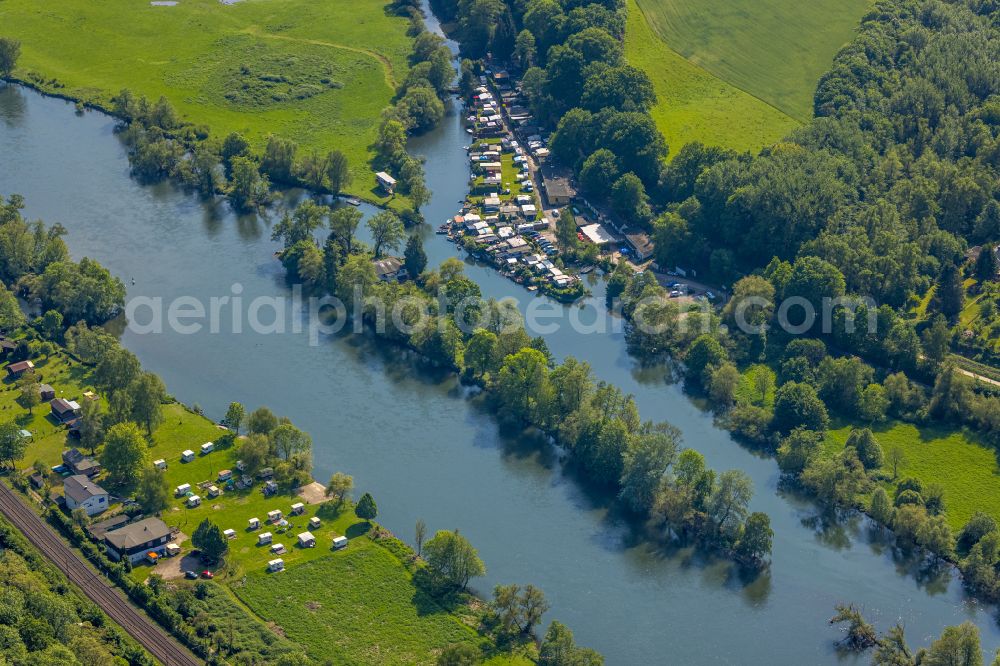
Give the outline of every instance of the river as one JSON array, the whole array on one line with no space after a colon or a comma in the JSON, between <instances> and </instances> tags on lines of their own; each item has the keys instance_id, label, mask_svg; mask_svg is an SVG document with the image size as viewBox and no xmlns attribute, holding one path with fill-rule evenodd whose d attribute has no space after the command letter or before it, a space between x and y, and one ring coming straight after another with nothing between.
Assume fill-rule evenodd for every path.
<instances>
[{"instance_id":1,"label":"river","mask_svg":"<svg viewBox=\"0 0 1000 666\"><path fill-rule=\"evenodd\" d=\"M496 583L531 582L544 589L553 607L548 615L570 625L580 643L600 650L611 664L683 663L808 664L855 660L836 651L837 632L826 625L836 602L858 603L882 631L901 620L912 644L924 644L945 626L970 619L979 625L988 655L1000 646L995 610L966 599L955 574L930 572L880 542L862 519L832 524L822 519L813 504L777 490L777 466L738 445L658 370L640 370L626 352L622 333L582 334L564 326L545 337L556 358L573 355L591 362L597 376L634 394L644 418L668 420L682 430L685 444L702 452L716 469L743 468L756 484L752 509L769 513L775 533L771 571L748 581L726 563L650 544L609 507L610 502L564 473L552 452L540 452L535 442L502 436L491 417L478 409L455 380L418 372L398 351L381 349L362 336L325 336L314 346L305 333L265 334L232 331L141 335L126 329L121 341L185 403L201 405L212 418L221 418L229 401L268 406L313 434L316 475L321 479L338 470L353 474L358 492L371 491L378 502L381 522L409 542L418 517L432 530L460 528L479 550L490 571L475 587L486 594ZM113 120L97 112L75 115L73 104L0 83L0 193L25 195L27 216L65 225L72 255L95 257L129 285L129 298L193 296L203 301L240 291L243 298L289 296L267 219L232 214L223 203L207 203L168 185L142 186L130 178L125 152L113 133ZM424 212L433 227L455 212L468 175L460 113L452 106L440 128L411 142L413 151L427 157L428 184L435 196ZM488 296L518 298L523 306L538 299L490 270L469 264L466 270ZM455 254L454 246L424 229L431 265ZM595 284L593 307L599 307L601 284Z\"/></svg>"}]
</instances>

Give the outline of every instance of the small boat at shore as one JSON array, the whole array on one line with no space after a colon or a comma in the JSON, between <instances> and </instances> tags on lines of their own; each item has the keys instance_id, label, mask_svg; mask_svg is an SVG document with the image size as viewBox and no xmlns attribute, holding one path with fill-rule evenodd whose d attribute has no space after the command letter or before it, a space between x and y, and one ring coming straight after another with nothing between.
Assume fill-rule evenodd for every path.
<instances>
[{"instance_id":1,"label":"small boat at shore","mask_svg":"<svg viewBox=\"0 0 1000 666\"><path fill-rule=\"evenodd\" d=\"M355 197L350 197L344 200L349 205L357 207L361 205L361 200Z\"/></svg>"}]
</instances>

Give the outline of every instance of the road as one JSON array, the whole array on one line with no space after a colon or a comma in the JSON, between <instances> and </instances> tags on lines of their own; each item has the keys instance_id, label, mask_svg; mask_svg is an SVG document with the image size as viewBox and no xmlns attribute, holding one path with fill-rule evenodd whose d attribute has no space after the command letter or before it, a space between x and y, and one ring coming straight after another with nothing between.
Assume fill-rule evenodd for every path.
<instances>
[{"instance_id":1,"label":"road","mask_svg":"<svg viewBox=\"0 0 1000 666\"><path fill-rule=\"evenodd\" d=\"M0 481L0 511L51 561L98 606L161 663L165 666L198 666L203 663L168 635L146 615L126 600L122 593L97 574L33 511L5 484Z\"/></svg>"}]
</instances>

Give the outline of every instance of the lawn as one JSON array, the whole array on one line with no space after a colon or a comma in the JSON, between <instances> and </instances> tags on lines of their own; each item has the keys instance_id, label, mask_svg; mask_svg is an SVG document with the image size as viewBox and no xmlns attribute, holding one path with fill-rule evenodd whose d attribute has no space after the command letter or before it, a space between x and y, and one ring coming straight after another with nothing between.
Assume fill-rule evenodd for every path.
<instances>
[{"instance_id":1,"label":"lawn","mask_svg":"<svg viewBox=\"0 0 1000 666\"><path fill-rule=\"evenodd\" d=\"M347 551L299 565L277 574L254 571L232 587L239 598L264 619L278 624L289 638L308 647L309 654L320 662L344 664L433 664L438 650L451 643L480 640L476 633L415 586L400 562L388 551L365 538L353 540Z\"/></svg>"},{"instance_id":2,"label":"lawn","mask_svg":"<svg viewBox=\"0 0 1000 666\"><path fill-rule=\"evenodd\" d=\"M671 155L675 155L684 144L697 141L707 144L754 152L783 138L801 123L773 106L734 86L684 58L658 38L634 0L628 0L628 14L625 53L629 63L644 70L652 81L658 100L651 113L670 148Z\"/></svg>"},{"instance_id":3,"label":"lawn","mask_svg":"<svg viewBox=\"0 0 1000 666\"><path fill-rule=\"evenodd\" d=\"M872 430L887 456L885 471L891 474L892 470L888 462L888 452L896 446L903 451L905 458L899 469L899 478L915 477L925 484L938 482L943 488L948 521L954 531L959 530L976 511L983 511L1000 520L1000 481L996 450L981 442L971 432L934 426L918 426L897 421L874 426ZM827 448L831 453L840 450L845 444L852 428L841 423L829 432L827 438Z\"/></svg>"},{"instance_id":4,"label":"lawn","mask_svg":"<svg viewBox=\"0 0 1000 666\"><path fill-rule=\"evenodd\" d=\"M668 46L690 62L804 123L812 116L813 96L817 82L829 68L838 50L854 37L861 18L871 5L870 0L820 0L816 2L802 2L798 0L638 0L638 4L653 30Z\"/></svg>"},{"instance_id":5,"label":"lawn","mask_svg":"<svg viewBox=\"0 0 1000 666\"><path fill-rule=\"evenodd\" d=\"M155 101L164 94L188 121L209 126L217 137L239 130L259 146L270 132L296 141L301 151L339 149L348 156L354 178L350 191L374 200L369 147L375 137L380 111L389 104L396 83L406 77L411 40L406 36L407 20L387 13L385 0L335 0L330 2L247 0L226 6L217 0L182 0L174 6L155 6L139 0L105 0L101 2L6 0L0 4L0 32L22 41L22 54L16 76L27 80L42 79L41 89L106 106L114 94L126 87Z\"/></svg>"}]
</instances>

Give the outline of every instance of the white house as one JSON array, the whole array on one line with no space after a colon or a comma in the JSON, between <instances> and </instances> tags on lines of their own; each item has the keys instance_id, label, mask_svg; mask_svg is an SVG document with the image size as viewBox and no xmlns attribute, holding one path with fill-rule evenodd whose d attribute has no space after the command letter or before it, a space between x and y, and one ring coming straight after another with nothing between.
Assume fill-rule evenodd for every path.
<instances>
[{"instance_id":1,"label":"white house","mask_svg":"<svg viewBox=\"0 0 1000 666\"><path fill-rule=\"evenodd\" d=\"M64 495L67 507L72 511L78 508L83 508L89 517L98 514L106 510L109 505L109 495L105 490L84 475L73 475L66 478L64 482Z\"/></svg>"}]
</instances>

